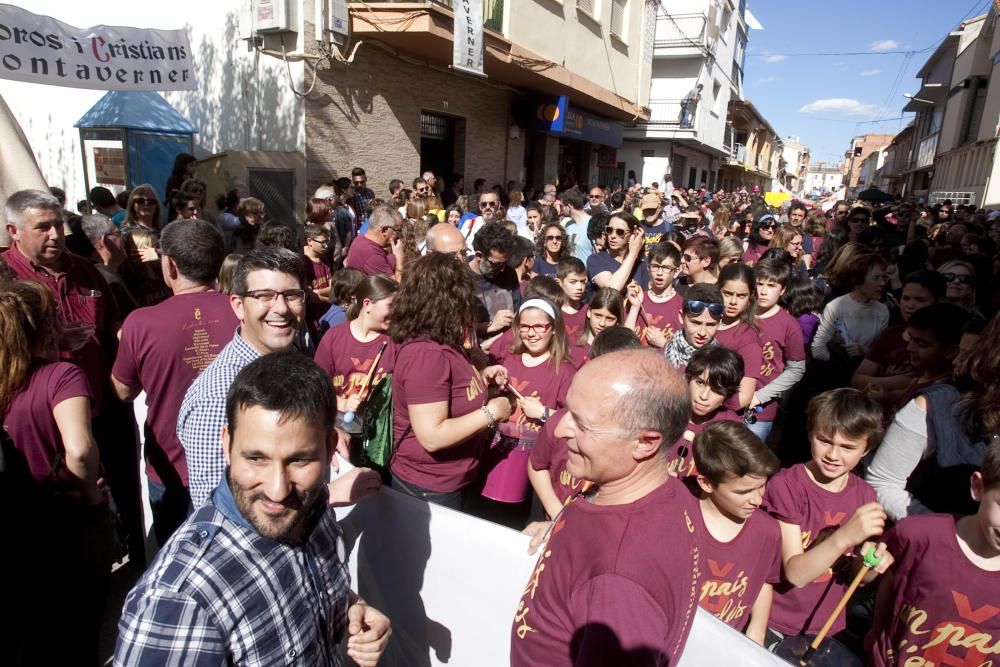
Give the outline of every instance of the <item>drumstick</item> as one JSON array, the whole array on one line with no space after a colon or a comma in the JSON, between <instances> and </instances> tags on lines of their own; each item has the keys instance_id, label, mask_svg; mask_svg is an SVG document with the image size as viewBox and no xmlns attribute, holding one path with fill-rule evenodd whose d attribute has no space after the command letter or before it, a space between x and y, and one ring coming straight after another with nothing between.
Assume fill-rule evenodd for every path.
<instances>
[{"instance_id":1,"label":"drumstick","mask_svg":"<svg viewBox=\"0 0 1000 667\"><path fill-rule=\"evenodd\" d=\"M863 578L871 568L877 566L881 561L881 557L875 557L876 549L873 545L863 557L864 566L858 571L854 579L810 646L800 660L800 665L806 666L814 653L818 648L853 594L859 586Z\"/></svg>"},{"instance_id":2,"label":"drumstick","mask_svg":"<svg viewBox=\"0 0 1000 667\"><path fill-rule=\"evenodd\" d=\"M369 385L375 374L382 355L387 345L387 341L383 341L378 352L373 361L370 369L361 385L359 393L363 400ZM353 422L355 418L355 414L352 410L344 414L344 424L349 424Z\"/></svg>"},{"instance_id":3,"label":"drumstick","mask_svg":"<svg viewBox=\"0 0 1000 667\"><path fill-rule=\"evenodd\" d=\"M519 400L523 400L526 398L510 383L507 384L507 389L511 391Z\"/></svg>"}]
</instances>

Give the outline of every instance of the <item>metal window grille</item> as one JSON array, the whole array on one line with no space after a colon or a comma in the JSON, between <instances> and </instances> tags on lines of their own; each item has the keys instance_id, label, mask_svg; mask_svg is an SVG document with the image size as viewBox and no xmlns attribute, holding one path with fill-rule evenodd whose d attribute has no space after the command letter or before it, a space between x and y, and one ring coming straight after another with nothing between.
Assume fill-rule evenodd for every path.
<instances>
[{"instance_id":1,"label":"metal window grille","mask_svg":"<svg viewBox=\"0 0 1000 667\"><path fill-rule=\"evenodd\" d=\"M617 36L624 39L626 37L625 32L625 19L627 7L627 0L612 0L611 9L611 23L610 28L612 33Z\"/></svg>"},{"instance_id":2,"label":"metal window grille","mask_svg":"<svg viewBox=\"0 0 1000 667\"><path fill-rule=\"evenodd\" d=\"M595 16L595 8L593 0L577 0L577 7L586 13L591 16Z\"/></svg>"},{"instance_id":3,"label":"metal window grille","mask_svg":"<svg viewBox=\"0 0 1000 667\"><path fill-rule=\"evenodd\" d=\"M444 140L449 139L451 131L449 118L431 113L421 112L421 137L433 139Z\"/></svg>"}]
</instances>

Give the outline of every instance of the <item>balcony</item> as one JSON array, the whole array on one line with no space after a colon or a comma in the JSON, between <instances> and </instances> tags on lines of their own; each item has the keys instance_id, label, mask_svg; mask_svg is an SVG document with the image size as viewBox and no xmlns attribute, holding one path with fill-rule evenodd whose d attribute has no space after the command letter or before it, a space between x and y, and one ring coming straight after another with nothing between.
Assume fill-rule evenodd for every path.
<instances>
[{"instance_id":1,"label":"balcony","mask_svg":"<svg viewBox=\"0 0 1000 667\"><path fill-rule=\"evenodd\" d=\"M694 55L703 53L707 46L707 16L703 13L673 14L669 15L658 13L656 18L654 42L654 55Z\"/></svg>"},{"instance_id":2,"label":"balcony","mask_svg":"<svg viewBox=\"0 0 1000 667\"><path fill-rule=\"evenodd\" d=\"M694 133L698 115L703 105L699 104L696 108L689 127L682 127L681 123L682 111L682 100L670 99L655 99L649 101L650 117L648 121L638 121L624 124L626 129L646 129L673 130Z\"/></svg>"},{"instance_id":3,"label":"balcony","mask_svg":"<svg viewBox=\"0 0 1000 667\"><path fill-rule=\"evenodd\" d=\"M484 0L483 5L483 15L485 27L499 33L503 32L503 22L504 0ZM453 11L453 4L452 0L425 0L426 4L439 6L446 8L450 11ZM378 0L378 4L387 3L400 3L413 4L411 0ZM358 4L360 0L348 0L352 4Z\"/></svg>"}]
</instances>

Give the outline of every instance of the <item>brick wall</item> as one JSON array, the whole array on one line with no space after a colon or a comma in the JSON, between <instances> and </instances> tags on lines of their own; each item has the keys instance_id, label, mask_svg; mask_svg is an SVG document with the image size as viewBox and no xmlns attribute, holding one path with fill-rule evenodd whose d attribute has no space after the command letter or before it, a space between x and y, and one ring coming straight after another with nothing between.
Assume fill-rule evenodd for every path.
<instances>
[{"instance_id":1,"label":"brick wall","mask_svg":"<svg viewBox=\"0 0 1000 667\"><path fill-rule=\"evenodd\" d=\"M366 170L369 185L379 197L387 197L389 179L401 178L408 188L411 180L419 174L420 126L421 110L464 118L465 138L465 147L457 146L455 170L465 175L467 193L477 177L485 178L489 184L506 182L507 142L512 93L472 78L411 63L369 43L363 43L358 51L352 65L322 63L315 88L305 102L306 177L309 191L330 178L350 175L350 169L359 165ZM456 143L462 140L456 131Z\"/></svg>"}]
</instances>

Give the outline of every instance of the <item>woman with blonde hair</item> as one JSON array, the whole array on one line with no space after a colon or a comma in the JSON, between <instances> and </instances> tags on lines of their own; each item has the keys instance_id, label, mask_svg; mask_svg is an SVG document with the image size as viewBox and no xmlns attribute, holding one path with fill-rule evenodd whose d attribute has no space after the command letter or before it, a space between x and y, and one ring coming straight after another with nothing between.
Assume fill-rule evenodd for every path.
<instances>
[{"instance_id":1,"label":"woman with blonde hair","mask_svg":"<svg viewBox=\"0 0 1000 667\"><path fill-rule=\"evenodd\" d=\"M723 238L719 242L719 251L718 268L720 271L728 265L740 261L743 253L743 249L742 242L738 236L729 235Z\"/></svg>"},{"instance_id":2,"label":"woman with blonde hair","mask_svg":"<svg viewBox=\"0 0 1000 667\"><path fill-rule=\"evenodd\" d=\"M161 203L155 190L150 184L146 183L138 186L131 191L128 201L126 216L122 224L122 232L126 233L137 228L142 228L158 233L162 224L162 216Z\"/></svg>"},{"instance_id":3,"label":"woman with blonde hair","mask_svg":"<svg viewBox=\"0 0 1000 667\"><path fill-rule=\"evenodd\" d=\"M723 206L718 208L715 212L712 220L711 229L716 238L721 239L725 238L729 233L729 225L731 217L731 212L729 208Z\"/></svg>"},{"instance_id":4,"label":"woman with blonde hair","mask_svg":"<svg viewBox=\"0 0 1000 667\"><path fill-rule=\"evenodd\" d=\"M803 243L803 234L801 230L788 224L783 224L775 233L769 244L769 248L776 248L787 251L794 261L792 268L796 273L801 269L808 270L810 267L808 263L808 255L804 254Z\"/></svg>"},{"instance_id":5,"label":"woman with blonde hair","mask_svg":"<svg viewBox=\"0 0 1000 667\"><path fill-rule=\"evenodd\" d=\"M947 287L943 301L957 305L974 314L981 315L976 305L976 275L973 265L965 260L954 259L945 262L938 267L937 271L945 280Z\"/></svg>"}]
</instances>

